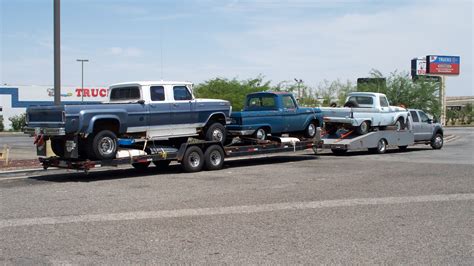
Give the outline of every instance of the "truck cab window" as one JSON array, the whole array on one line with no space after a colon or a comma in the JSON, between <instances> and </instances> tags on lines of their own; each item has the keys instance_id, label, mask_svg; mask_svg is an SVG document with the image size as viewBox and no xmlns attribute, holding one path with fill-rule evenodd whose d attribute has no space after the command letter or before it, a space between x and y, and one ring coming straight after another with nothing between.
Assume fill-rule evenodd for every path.
<instances>
[{"instance_id":1,"label":"truck cab window","mask_svg":"<svg viewBox=\"0 0 474 266\"><path fill-rule=\"evenodd\" d=\"M154 101L164 101L165 99L164 87L162 86L153 86L151 87L150 88L150 92L151 100Z\"/></svg>"},{"instance_id":2,"label":"truck cab window","mask_svg":"<svg viewBox=\"0 0 474 266\"><path fill-rule=\"evenodd\" d=\"M373 106L373 98L369 96L351 96L350 98L349 96L348 102L350 101L354 102L358 104L358 107L365 107L369 108Z\"/></svg>"},{"instance_id":3,"label":"truck cab window","mask_svg":"<svg viewBox=\"0 0 474 266\"><path fill-rule=\"evenodd\" d=\"M177 100L192 100L192 96L187 87L185 86L175 86L173 87L174 99Z\"/></svg>"},{"instance_id":4,"label":"truck cab window","mask_svg":"<svg viewBox=\"0 0 474 266\"><path fill-rule=\"evenodd\" d=\"M425 123L428 122L429 118L424 112L420 111L419 112L420 117L421 121L421 122Z\"/></svg>"},{"instance_id":5,"label":"truck cab window","mask_svg":"<svg viewBox=\"0 0 474 266\"><path fill-rule=\"evenodd\" d=\"M282 100L283 100L283 104L284 108L291 109L296 109L296 106L291 96L284 96Z\"/></svg>"},{"instance_id":6,"label":"truck cab window","mask_svg":"<svg viewBox=\"0 0 474 266\"><path fill-rule=\"evenodd\" d=\"M383 107L387 107L389 106L388 99L387 101L386 97L380 97L380 106Z\"/></svg>"},{"instance_id":7,"label":"truck cab window","mask_svg":"<svg viewBox=\"0 0 474 266\"><path fill-rule=\"evenodd\" d=\"M416 111L410 111L410 114L412 118L413 122L419 122L419 120L418 115Z\"/></svg>"},{"instance_id":8,"label":"truck cab window","mask_svg":"<svg viewBox=\"0 0 474 266\"><path fill-rule=\"evenodd\" d=\"M136 100L140 99L140 91L138 87L118 87L120 88L115 88L111 90L110 99L110 101L119 101Z\"/></svg>"}]
</instances>

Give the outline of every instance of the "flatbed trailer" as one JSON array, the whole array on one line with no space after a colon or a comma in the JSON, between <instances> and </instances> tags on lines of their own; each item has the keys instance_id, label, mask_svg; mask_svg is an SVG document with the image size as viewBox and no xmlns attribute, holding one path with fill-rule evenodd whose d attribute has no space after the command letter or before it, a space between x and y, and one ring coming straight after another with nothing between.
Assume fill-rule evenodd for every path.
<instances>
[{"instance_id":1,"label":"flatbed trailer","mask_svg":"<svg viewBox=\"0 0 474 266\"><path fill-rule=\"evenodd\" d=\"M358 135L354 132L350 131L340 134L326 135L322 137L322 143L321 148L326 149L330 149L334 154L339 155L346 153L347 151L354 150L368 149L369 152L382 154L385 153L388 147L397 147L401 150L405 150L407 147L415 144L413 131L410 129L397 131L394 127L388 127L384 130L378 130L362 135Z\"/></svg>"},{"instance_id":2,"label":"flatbed trailer","mask_svg":"<svg viewBox=\"0 0 474 266\"><path fill-rule=\"evenodd\" d=\"M165 167L169 165L171 161L177 161L182 167L185 172L197 172L203 169L210 170L217 170L222 168L224 163L225 158L234 158L258 155L266 155L293 152L311 149L316 153L318 148L322 145L320 134L321 130L318 128L315 138L309 139L284 138L272 137L265 141L253 139L242 139L241 143L227 146L223 146L219 141L194 141L183 143L178 149L168 146L157 146L151 145L146 148L149 154L124 157L115 159L94 161L94 160L69 159L57 157L40 157L39 159L44 169L52 167L82 171L88 173L91 169L100 167L125 165L130 164L137 169L142 170L146 169L152 161L158 167Z\"/></svg>"}]
</instances>

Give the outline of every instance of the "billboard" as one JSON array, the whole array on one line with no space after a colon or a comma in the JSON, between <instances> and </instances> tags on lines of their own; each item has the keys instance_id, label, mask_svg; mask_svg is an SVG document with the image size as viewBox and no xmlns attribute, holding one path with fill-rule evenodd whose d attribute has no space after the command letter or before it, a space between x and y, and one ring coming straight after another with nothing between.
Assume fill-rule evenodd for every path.
<instances>
[{"instance_id":1,"label":"billboard","mask_svg":"<svg viewBox=\"0 0 474 266\"><path fill-rule=\"evenodd\" d=\"M427 55L426 58L426 74L445 75L459 75L460 71L460 56L449 56L431 55Z\"/></svg>"},{"instance_id":2,"label":"billboard","mask_svg":"<svg viewBox=\"0 0 474 266\"><path fill-rule=\"evenodd\" d=\"M422 58L415 58L411 60L411 73L412 77L415 77L421 75L426 75L426 58L424 57Z\"/></svg>"}]
</instances>

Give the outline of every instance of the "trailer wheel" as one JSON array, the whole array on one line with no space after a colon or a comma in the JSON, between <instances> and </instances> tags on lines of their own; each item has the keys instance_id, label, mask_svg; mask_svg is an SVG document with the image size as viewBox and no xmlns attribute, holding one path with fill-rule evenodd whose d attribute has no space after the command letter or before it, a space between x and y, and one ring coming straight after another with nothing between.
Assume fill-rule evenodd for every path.
<instances>
[{"instance_id":1,"label":"trailer wheel","mask_svg":"<svg viewBox=\"0 0 474 266\"><path fill-rule=\"evenodd\" d=\"M347 153L347 150L345 149L332 149L330 150L334 153L333 154L340 156L338 155L343 155Z\"/></svg>"},{"instance_id":2,"label":"trailer wheel","mask_svg":"<svg viewBox=\"0 0 474 266\"><path fill-rule=\"evenodd\" d=\"M434 137L432 139L430 143L431 147L434 149L441 149L443 145L443 135L439 133L436 133Z\"/></svg>"},{"instance_id":3,"label":"trailer wheel","mask_svg":"<svg viewBox=\"0 0 474 266\"><path fill-rule=\"evenodd\" d=\"M375 148L369 148L368 150L372 153L382 154L386 152L387 147L387 143L385 139L380 139L377 144L377 147Z\"/></svg>"},{"instance_id":4,"label":"trailer wheel","mask_svg":"<svg viewBox=\"0 0 474 266\"><path fill-rule=\"evenodd\" d=\"M153 161L153 163L156 167L160 169L164 169L168 167L171 162L170 160L159 160L157 161Z\"/></svg>"},{"instance_id":5,"label":"trailer wheel","mask_svg":"<svg viewBox=\"0 0 474 266\"><path fill-rule=\"evenodd\" d=\"M260 128L258 129L257 129L253 135L253 137L259 140L265 140L267 138L267 134L268 134L266 130L264 128Z\"/></svg>"},{"instance_id":6,"label":"trailer wheel","mask_svg":"<svg viewBox=\"0 0 474 266\"><path fill-rule=\"evenodd\" d=\"M145 162L141 163L132 163L132 165L135 169L139 170L143 170L147 169L151 162Z\"/></svg>"},{"instance_id":7,"label":"trailer wheel","mask_svg":"<svg viewBox=\"0 0 474 266\"><path fill-rule=\"evenodd\" d=\"M226 139L226 130L224 126L220 123L219 122L215 122L208 127L205 133L205 140L210 141L218 141L224 144Z\"/></svg>"},{"instance_id":8,"label":"trailer wheel","mask_svg":"<svg viewBox=\"0 0 474 266\"><path fill-rule=\"evenodd\" d=\"M198 147L196 146L192 146L188 148L184 154L183 158L181 162L182 166L186 173L187 172L196 172L200 171L203 167L204 163L204 158L202 150Z\"/></svg>"},{"instance_id":9,"label":"trailer wheel","mask_svg":"<svg viewBox=\"0 0 474 266\"><path fill-rule=\"evenodd\" d=\"M363 135L368 133L370 128L370 125L368 121L364 121L356 128L356 132L360 135Z\"/></svg>"},{"instance_id":10,"label":"trailer wheel","mask_svg":"<svg viewBox=\"0 0 474 266\"><path fill-rule=\"evenodd\" d=\"M102 130L94 135L89 139L88 154L89 158L92 159L104 160L105 159L114 159L116 155L117 149L117 139L116 135L112 131L106 130Z\"/></svg>"},{"instance_id":11,"label":"trailer wheel","mask_svg":"<svg viewBox=\"0 0 474 266\"><path fill-rule=\"evenodd\" d=\"M224 161L224 152L222 148L218 145L212 145L205 151L204 155L205 161L205 169L208 170L218 170L222 168Z\"/></svg>"},{"instance_id":12,"label":"trailer wheel","mask_svg":"<svg viewBox=\"0 0 474 266\"><path fill-rule=\"evenodd\" d=\"M58 156L60 157L64 157L65 153L65 140L60 138L51 138L51 148L54 153Z\"/></svg>"}]
</instances>

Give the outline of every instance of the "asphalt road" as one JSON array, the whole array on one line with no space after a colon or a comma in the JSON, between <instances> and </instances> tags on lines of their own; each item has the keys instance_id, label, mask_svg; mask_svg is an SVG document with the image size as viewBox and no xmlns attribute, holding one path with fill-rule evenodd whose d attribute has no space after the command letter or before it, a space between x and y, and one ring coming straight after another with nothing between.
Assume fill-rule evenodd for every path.
<instances>
[{"instance_id":1,"label":"asphalt road","mask_svg":"<svg viewBox=\"0 0 474 266\"><path fill-rule=\"evenodd\" d=\"M348 156L315 155L304 153L276 157L228 161L223 170L190 174L181 172L177 164L162 172L150 168L147 173L139 173L131 169L110 170L92 173L87 176L73 172L45 174L23 177L0 178L0 264L136 264L140 263L257 264L350 264L474 264L474 226L473 129L448 129L458 136L441 150L433 151L427 146L416 146L403 153L393 152L382 155L373 155L363 152L352 153Z\"/></svg>"}]
</instances>

